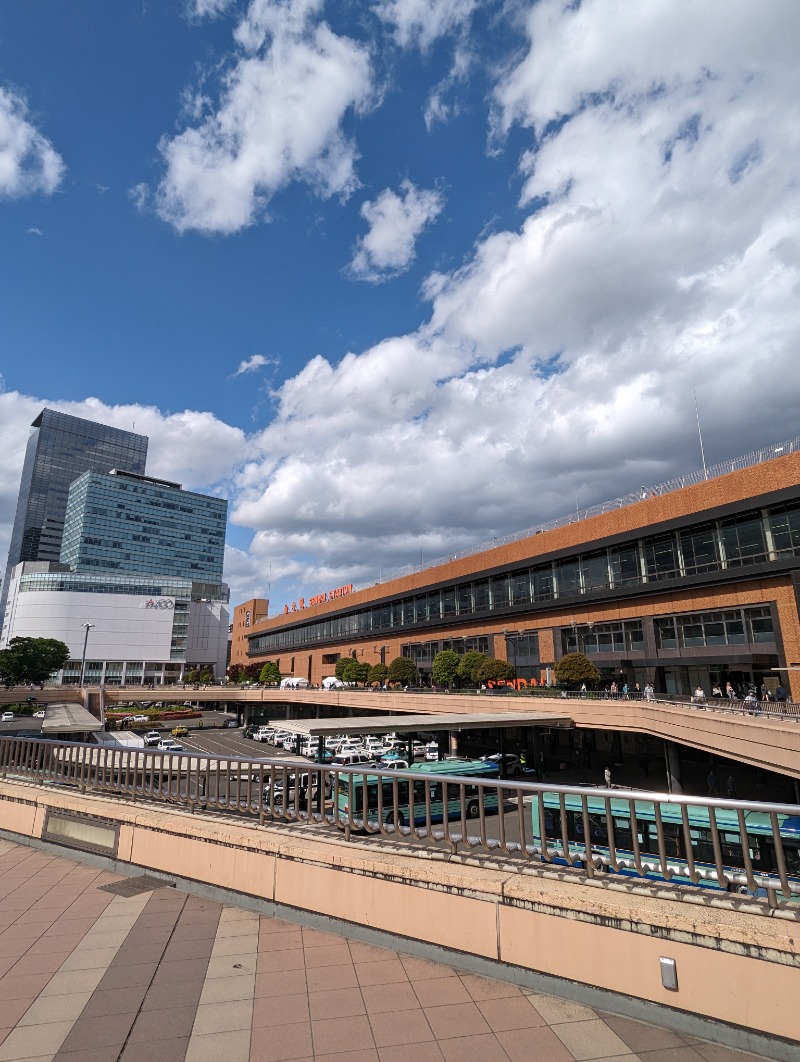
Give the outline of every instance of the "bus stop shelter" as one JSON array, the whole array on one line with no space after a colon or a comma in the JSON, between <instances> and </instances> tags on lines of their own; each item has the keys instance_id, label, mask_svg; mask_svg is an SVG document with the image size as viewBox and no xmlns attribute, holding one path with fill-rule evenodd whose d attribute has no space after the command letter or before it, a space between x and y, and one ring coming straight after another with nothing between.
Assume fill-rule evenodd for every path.
<instances>
[{"instance_id":1,"label":"bus stop shelter","mask_svg":"<svg viewBox=\"0 0 800 1062\"><path fill-rule=\"evenodd\" d=\"M538 774L541 760L541 731L545 729L573 727L573 720L569 715L559 713L519 712L493 712L469 714L459 713L364 716L343 718L275 721L275 725L288 732L318 742L318 754L321 760L324 752L326 739L337 735L350 736L393 734L408 739L409 763L413 762L413 741L419 733L436 733L439 759L444 759L450 750L450 734L476 730L498 730L501 774L505 773L506 733L511 727L528 730L533 764Z\"/></svg>"}]
</instances>

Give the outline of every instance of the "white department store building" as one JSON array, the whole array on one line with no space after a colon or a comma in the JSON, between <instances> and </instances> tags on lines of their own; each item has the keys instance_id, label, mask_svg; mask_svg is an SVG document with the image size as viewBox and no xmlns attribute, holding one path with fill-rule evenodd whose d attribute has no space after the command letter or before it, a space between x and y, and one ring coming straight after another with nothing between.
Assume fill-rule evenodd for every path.
<instances>
[{"instance_id":1,"label":"white department store building","mask_svg":"<svg viewBox=\"0 0 800 1062\"><path fill-rule=\"evenodd\" d=\"M49 562L22 562L12 570L0 648L5 648L13 637L44 637L62 640L70 649L70 661L52 680L61 685L78 683L86 638L85 682L93 684L162 684L182 681L188 670L209 667L219 679L225 674L229 618L228 589L225 584L196 583L189 580L124 573L116 576L70 571L66 565Z\"/></svg>"}]
</instances>

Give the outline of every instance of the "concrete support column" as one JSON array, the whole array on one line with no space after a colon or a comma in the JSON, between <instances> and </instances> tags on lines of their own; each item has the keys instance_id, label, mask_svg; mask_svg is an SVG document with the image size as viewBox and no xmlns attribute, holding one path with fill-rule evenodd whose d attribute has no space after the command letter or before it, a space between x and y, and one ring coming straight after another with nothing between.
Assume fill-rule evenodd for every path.
<instances>
[{"instance_id":1,"label":"concrete support column","mask_svg":"<svg viewBox=\"0 0 800 1062\"><path fill-rule=\"evenodd\" d=\"M614 765L618 767L623 765L623 757L621 736L620 732L616 731L612 733L612 753Z\"/></svg>"},{"instance_id":2,"label":"concrete support column","mask_svg":"<svg viewBox=\"0 0 800 1062\"><path fill-rule=\"evenodd\" d=\"M665 762L668 792L675 794L682 794L683 792L681 773L681 767L678 747L672 742L664 741Z\"/></svg>"},{"instance_id":3,"label":"concrete support column","mask_svg":"<svg viewBox=\"0 0 800 1062\"><path fill-rule=\"evenodd\" d=\"M449 735L448 731L439 731L437 734L438 758L440 761L445 759L449 753Z\"/></svg>"}]
</instances>

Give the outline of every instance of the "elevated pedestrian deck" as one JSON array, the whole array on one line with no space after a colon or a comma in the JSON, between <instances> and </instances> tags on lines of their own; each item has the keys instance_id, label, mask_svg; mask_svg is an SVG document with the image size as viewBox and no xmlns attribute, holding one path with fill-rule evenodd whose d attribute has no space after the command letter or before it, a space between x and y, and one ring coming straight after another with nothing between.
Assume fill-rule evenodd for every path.
<instances>
[{"instance_id":1,"label":"elevated pedestrian deck","mask_svg":"<svg viewBox=\"0 0 800 1062\"><path fill-rule=\"evenodd\" d=\"M0 835L10 840L41 844L49 818L72 816L77 828L57 834L62 845L105 834L114 850L106 857L92 856L107 869L164 877L189 891L317 928L337 929L355 941L381 946L401 955L443 961L460 972L495 977L522 990L511 995L534 1009L546 1025L550 1017L522 998L527 992L557 994L584 1006L669 1028L692 1051L711 1060L687 1036L713 1040L790 1062L798 1050L796 1001L800 987L799 919L793 911L772 912L750 900L692 891L680 899L670 886L629 886L604 875L587 886L556 870L532 869L513 862L488 867L480 858L402 851L390 845L316 837L312 829L259 825L239 819L205 815L5 781L0 784ZM426 1030L419 1043L438 1042L439 1058L527 1058L520 1043L505 1042L499 1035L525 1026L483 1026L473 1011L479 1002L466 987L470 1005L437 1028L433 998L421 995L403 959L391 954L378 960L392 963L400 984L409 979L416 999L408 1028ZM266 1045L253 1052L257 992L249 990L249 1051L230 1058L316 1058L335 1049L317 1035L301 1000L269 1008L269 1015L300 1014L295 1023L307 1025L311 1055L269 1055ZM249 944L235 964L221 945L215 970L238 966L241 976L309 970L302 930L289 950L297 953L287 965L268 968L253 957L261 945ZM553 1029L565 1052L539 1058L644 1057L660 1043L657 1037L600 1047L601 1054L589 1055L581 1029L563 1038ZM382 1020L374 1019L362 989L388 983L355 971L367 1022L355 1023L373 1038L370 1059L423 1058L422 1049L394 1055L388 1051L404 1042L380 1042ZM191 1038L216 1032L210 1022L197 1025L200 1003L222 1001L203 982L193 1003L192 1023L174 1038L189 1038L187 1060L208 1057L192 1053ZM674 959L678 974L677 992L661 984L660 958ZM601 1037L626 1027L578 1010ZM327 954L333 965L359 965L350 946ZM490 1038L461 1051L440 1041L480 1034ZM88 1001L75 1000L63 1021L75 1023ZM4 902L0 912L5 919L23 907ZM44 897L45 880L28 894L33 902ZM165 1000L175 985L166 974L161 981ZM0 1060L16 1058L18 1038ZM126 1002L132 1029L139 1012ZM348 986L332 975L330 991ZM136 944L145 950L157 940L140 938ZM357 1049L355 1041L345 1040L341 1051ZM27 1007L12 1019L15 1025L28 1014ZM56 1057L49 1047L34 1057ZM144 1055L114 1055L130 1062ZM63 845L48 851L69 854ZM461 1007L457 999L440 1005Z\"/></svg>"},{"instance_id":2,"label":"elevated pedestrian deck","mask_svg":"<svg viewBox=\"0 0 800 1062\"><path fill-rule=\"evenodd\" d=\"M3 1001L0 1059L78 1060L196 1062L214 1057L236 1062L348 1058L388 1062L468 1059L567 1062L572 1059L622 1057L631 1062L657 1051L680 1050L684 1062L746 1062L755 1058L699 1039L423 959L410 954L169 887L154 879L140 880L0 840L0 997Z\"/></svg>"},{"instance_id":3,"label":"elevated pedestrian deck","mask_svg":"<svg viewBox=\"0 0 800 1062\"><path fill-rule=\"evenodd\" d=\"M525 697L429 693L411 694L360 689L344 690L293 690L210 687L199 690L161 688L154 690L110 688L103 690L106 706L134 701L138 704L198 702L209 705L224 703L250 708L274 705L282 710L286 706L319 709L321 719L333 707L360 714L367 711L438 715L444 713L479 716L516 714L570 717L576 726L639 733L689 746L800 780L800 718L778 718L768 715L730 714L723 703L718 711L711 700L706 707L644 700ZM81 690L37 691L41 701L84 701ZM1 691L0 703L14 703L16 697L8 691Z\"/></svg>"}]
</instances>

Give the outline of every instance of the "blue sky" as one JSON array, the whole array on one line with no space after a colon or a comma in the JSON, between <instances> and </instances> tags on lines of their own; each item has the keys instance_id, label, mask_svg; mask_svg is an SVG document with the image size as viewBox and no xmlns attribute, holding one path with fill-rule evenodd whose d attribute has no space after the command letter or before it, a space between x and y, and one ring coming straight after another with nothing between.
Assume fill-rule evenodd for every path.
<instances>
[{"instance_id":1,"label":"blue sky","mask_svg":"<svg viewBox=\"0 0 800 1062\"><path fill-rule=\"evenodd\" d=\"M0 9L0 510L0 552L7 546L28 424L44 404L150 434L150 470L230 497L228 574L235 600L270 589L273 608L332 586L373 581L396 568L473 545L699 466L693 392L697 394L709 464L798 433L799 89L796 56L800 9L792 0L712 0L700 6L688 0L476 3L471 0L238 0L84 0L76 4L32 0Z\"/></svg>"}]
</instances>

